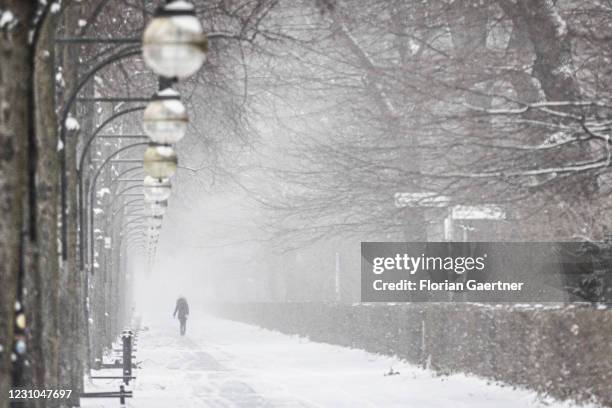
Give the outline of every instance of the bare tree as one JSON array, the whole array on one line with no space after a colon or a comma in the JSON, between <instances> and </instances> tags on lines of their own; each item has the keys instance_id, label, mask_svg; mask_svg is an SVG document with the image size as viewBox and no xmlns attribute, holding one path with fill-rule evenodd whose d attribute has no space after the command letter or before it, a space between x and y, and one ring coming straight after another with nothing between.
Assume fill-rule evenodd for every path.
<instances>
[{"instance_id":1,"label":"bare tree","mask_svg":"<svg viewBox=\"0 0 612 408\"><path fill-rule=\"evenodd\" d=\"M601 90L586 93L594 72L578 72L574 60L585 60L584 47L572 47L574 35L565 18L594 11L591 6L546 2L519 2L511 7L505 2L439 2L419 6L388 2L362 4L335 2L318 24L309 26L321 36L316 48L305 44L290 69L277 71L302 92L284 92L282 99L313 107L311 112L279 121L279 131L293 136L289 161L267 169L286 181L272 206L279 232L306 236L337 231L395 231L401 235L403 231L418 239L419 225L433 220L419 220L416 209L395 209L391 200L395 192L419 191L450 196L456 204L500 204L509 208L523 236L557 238L579 235L600 238L605 228L601 222L607 207L606 195L599 193L601 181L609 165L609 146L606 118L609 107ZM539 225L553 226L545 235ZM580 28L582 38L588 29Z\"/></svg>"}]
</instances>

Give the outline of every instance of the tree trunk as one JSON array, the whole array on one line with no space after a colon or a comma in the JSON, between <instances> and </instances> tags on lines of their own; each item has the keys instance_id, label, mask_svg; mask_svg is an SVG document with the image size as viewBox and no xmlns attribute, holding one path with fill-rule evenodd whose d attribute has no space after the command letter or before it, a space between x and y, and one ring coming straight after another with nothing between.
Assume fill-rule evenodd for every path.
<instances>
[{"instance_id":1,"label":"tree trunk","mask_svg":"<svg viewBox=\"0 0 612 408\"><path fill-rule=\"evenodd\" d=\"M29 87L32 70L30 64L28 39L29 23L37 2L18 0L0 0L0 11L6 19L10 12L13 18L0 29L0 97L0 211L2 215L0 219L0 277L0 408L5 408L9 405L6 397L11 386L11 351L13 346L14 322L14 309L17 293L22 244L22 222L24 218L24 194L27 181L27 159Z\"/></svg>"},{"instance_id":2,"label":"tree trunk","mask_svg":"<svg viewBox=\"0 0 612 408\"><path fill-rule=\"evenodd\" d=\"M524 29L533 46L535 57L533 68L533 74L539 81L544 92L549 100L556 101L574 101L580 97L580 91L574 68L571 45L571 38L566 23L560 15L556 5L552 0L520 0L516 1L500 0L499 4L504 11L512 20L515 27Z\"/></svg>"},{"instance_id":3,"label":"tree trunk","mask_svg":"<svg viewBox=\"0 0 612 408\"><path fill-rule=\"evenodd\" d=\"M65 146L66 158L67 184L66 188L68 213L67 224L67 258L62 264L60 271L60 284L61 288L60 307L60 328L62 335L60 343L60 388L73 390L71 399L65 402L71 406L77 406L79 402L78 394L83 389L83 374L87 348L86 344L87 322L85 316L85 304L86 276L85 272L80 270L78 263L77 244L76 166L75 161L77 141L77 133L73 131L67 134ZM64 91L64 97L72 91L71 87L76 84L78 60L77 53L79 49L72 46L64 46L59 60L63 70L63 75L68 86ZM76 22L79 18L79 11L76 5L65 10L63 23L66 28L65 32L68 36L74 34L71 30L77 26Z\"/></svg>"},{"instance_id":4,"label":"tree trunk","mask_svg":"<svg viewBox=\"0 0 612 408\"><path fill-rule=\"evenodd\" d=\"M36 388L57 389L59 376L59 275L57 233L59 165L57 151L58 138L55 105L54 41L57 22L57 14L48 14L41 28L36 51L34 72L35 82L37 164L36 171L37 213L37 236L45 238L37 240L36 263L33 269L36 286L39 291L39 325L33 336L38 344L37 348L41 353L42 372L37 376L43 381L36 384ZM41 406L58 406L58 400L51 400L45 405L45 401L40 400Z\"/></svg>"},{"instance_id":5,"label":"tree trunk","mask_svg":"<svg viewBox=\"0 0 612 408\"><path fill-rule=\"evenodd\" d=\"M541 89L548 101L579 101L582 95L573 60L571 35L566 22L560 14L556 3L551 0L498 0L498 4L512 21L515 29L528 38L531 43L535 57L533 64L532 75L539 81ZM570 204L573 213L579 216L581 229L592 229L591 203L598 187L596 178L590 173L574 175L571 185L569 183L551 184L552 195L559 200ZM571 162L593 158L592 146L587 143L582 143L568 148L556 155L555 160ZM563 216L552 210L550 215L554 221ZM576 231L568 230L559 232L570 236ZM557 109L571 111L577 108L568 107Z\"/></svg>"}]
</instances>

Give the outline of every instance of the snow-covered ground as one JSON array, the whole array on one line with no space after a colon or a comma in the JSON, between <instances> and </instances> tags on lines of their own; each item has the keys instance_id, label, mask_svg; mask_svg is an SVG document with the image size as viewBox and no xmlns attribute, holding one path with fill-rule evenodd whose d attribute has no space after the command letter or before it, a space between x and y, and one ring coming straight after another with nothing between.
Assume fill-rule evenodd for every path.
<instances>
[{"instance_id":1,"label":"snow-covered ground","mask_svg":"<svg viewBox=\"0 0 612 408\"><path fill-rule=\"evenodd\" d=\"M312 342L299 337L289 336L240 323L207 317L201 320L192 319L188 322L187 335L183 338L178 335L178 322L174 320L152 326L146 331L141 332L138 340L136 361L142 362L140 369L135 370L136 380L130 387L134 392L134 398L127 401L127 406L143 408L172 407L349 407L482 408L507 408L525 407L568 408L574 405L540 398L534 392L491 384L482 379L461 375L439 377L426 370L420 369L394 358L372 354L359 350ZM87 391L118 390L118 381L96 380L88 385ZM101 400L89 399L83 401L82 407L119 407L118 400ZM400 374L388 376L391 367Z\"/></svg>"}]
</instances>

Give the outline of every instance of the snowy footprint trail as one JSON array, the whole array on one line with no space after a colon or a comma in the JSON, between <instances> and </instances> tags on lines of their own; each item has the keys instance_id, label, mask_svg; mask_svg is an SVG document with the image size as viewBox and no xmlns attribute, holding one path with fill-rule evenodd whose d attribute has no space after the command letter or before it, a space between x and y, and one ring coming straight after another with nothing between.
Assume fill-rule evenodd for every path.
<instances>
[{"instance_id":1,"label":"snowy footprint trail","mask_svg":"<svg viewBox=\"0 0 612 408\"><path fill-rule=\"evenodd\" d=\"M569 408L575 405L539 398L534 392L489 384L486 380L462 375L439 377L394 358L377 355L358 350L312 342L302 338L285 335L241 323L208 317L201 320L189 319L186 337L178 336L178 321L170 321L140 333L136 360L140 362L141 368L134 371L137 378L133 384L134 398L127 401L128 406L137 408L184 407L273 408L344 407L485 408L513 408L518 407L541 408ZM118 407L118 400L84 400L83 407ZM384 376L392 366L398 375ZM95 388L109 388L108 383L103 386L96 383Z\"/></svg>"}]
</instances>

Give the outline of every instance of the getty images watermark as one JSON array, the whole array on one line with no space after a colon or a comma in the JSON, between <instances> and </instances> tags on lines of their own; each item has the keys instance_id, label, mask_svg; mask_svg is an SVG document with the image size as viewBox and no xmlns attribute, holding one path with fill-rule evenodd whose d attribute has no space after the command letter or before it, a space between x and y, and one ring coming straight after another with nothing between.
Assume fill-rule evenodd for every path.
<instances>
[{"instance_id":1,"label":"getty images watermark","mask_svg":"<svg viewBox=\"0 0 612 408\"><path fill-rule=\"evenodd\" d=\"M583 243L573 242L551 243L433 242L393 243L385 242L363 242L361 249L361 266L362 302L423 302L430 301L509 302L581 302L610 303L612 299L612 253L608 243Z\"/></svg>"}]
</instances>

